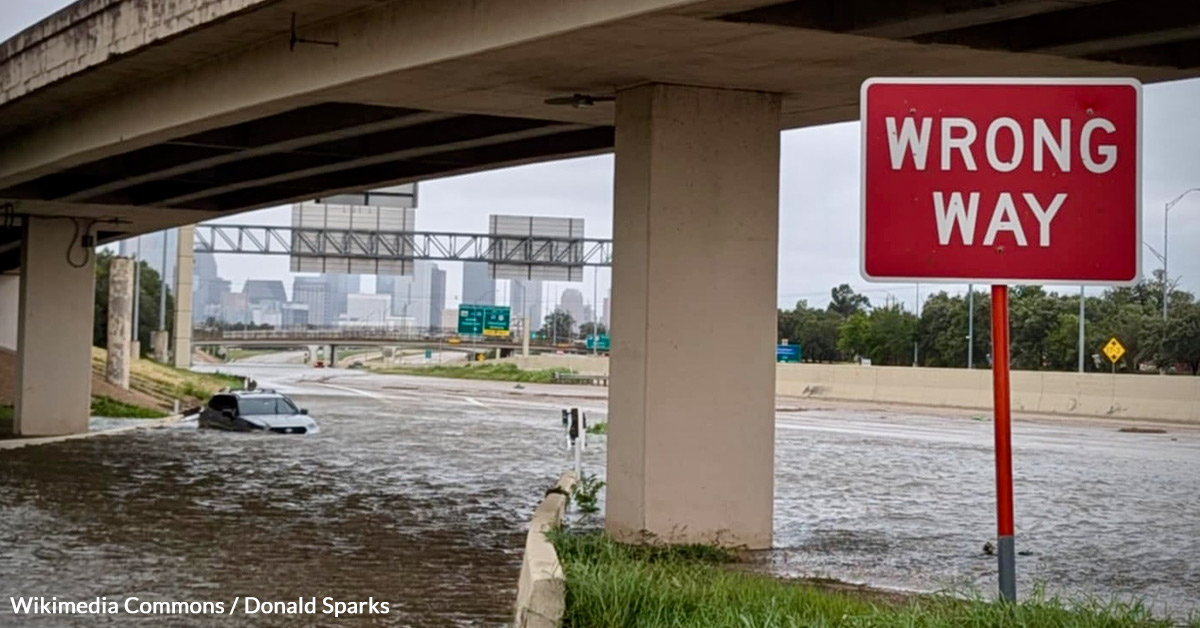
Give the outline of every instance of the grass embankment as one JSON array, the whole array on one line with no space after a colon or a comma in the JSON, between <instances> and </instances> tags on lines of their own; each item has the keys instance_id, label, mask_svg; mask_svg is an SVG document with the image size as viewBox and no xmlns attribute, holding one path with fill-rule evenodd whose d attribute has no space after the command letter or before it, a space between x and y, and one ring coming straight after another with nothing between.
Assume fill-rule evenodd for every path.
<instances>
[{"instance_id":1,"label":"grass embankment","mask_svg":"<svg viewBox=\"0 0 1200 628\"><path fill-rule=\"evenodd\" d=\"M220 373L201 373L177 368L147 359L133 361L130 367L130 390L137 393L137 398L122 398L120 389L106 385L101 390L102 394L126 404L160 410L171 410L176 399L180 400L181 407L185 408L201 404L223 387L238 388L244 383L242 377ZM106 357L105 349L94 347L92 351L93 370L99 377L94 381L93 390L97 389L96 381L102 383Z\"/></svg>"},{"instance_id":2,"label":"grass embankment","mask_svg":"<svg viewBox=\"0 0 1200 628\"><path fill-rule=\"evenodd\" d=\"M563 628L885 628L902 627L937 628L1173 628L1174 622L1153 618L1143 606L1086 602L1077 604L1041 597L1013 605L943 596L911 596L901 601L890 596L832 590L818 586L778 580L765 575L736 571L722 565L735 560L734 554L708 546L669 547L627 546L614 543L601 533L580 534L561 530L550 534L565 570L568 587ZM1192 620L1191 628L1200 628L1200 620Z\"/></svg>"},{"instance_id":3,"label":"grass embankment","mask_svg":"<svg viewBox=\"0 0 1200 628\"><path fill-rule=\"evenodd\" d=\"M394 367L376 370L376 372L388 374L416 375L447 378L508 381L530 383L553 383L555 373L567 373L572 372L567 369L521 370L513 363L494 363L463 366L442 365L403 367Z\"/></svg>"},{"instance_id":4,"label":"grass embankment","mask_svg":"<svg viewBox=\"0 0 1200 628\"><path fill-rule=\"evenodd\" d=\"M115 418L155 419L168 416L167 412L126 403L112 399L106 396L94 396L91 403L91 412L92 416Z\"/></svg>"}]
</instances>

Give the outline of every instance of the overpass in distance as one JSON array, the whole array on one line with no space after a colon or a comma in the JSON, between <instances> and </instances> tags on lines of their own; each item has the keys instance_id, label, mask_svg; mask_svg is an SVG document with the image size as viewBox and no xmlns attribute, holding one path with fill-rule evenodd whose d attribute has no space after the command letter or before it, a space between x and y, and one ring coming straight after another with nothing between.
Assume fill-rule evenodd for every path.
<instances>
[{"instance_id":1,"label":"overpass in distance","mask_svg":"<svg viewBox=\"0 0 1200 628\"><path fill-rule=\"evenodd\" d=\"M472 352L490 352L498 349L509 352L523 350L523 340L515 340L511 337L465 337L450 329L421 330L417 331L364 328L342 329L283 329L236 331L205 329L193 330L193 347L216 346L259 347L306 346L315 345L426 348ZM529 345L530 353L557 352L586 352L583 347L572 342L541 338L530 338Z\"/></svg>"},{"instance_id":2,"label":"overpass in distance","mask_svg":"<svg viewBox=\"0 0 1200 628\"><path fill-rule=\"evenodd\" d=\"M719 541L756 547L770 546L773 499L774 395L780 130L856 119L861 81L872 76L1118 76L1157 81L1200 76L1200 3L1145 0L175 0L81 0L0 45L0 272L20 269L17 431L26 435L87 430L94 244L234 213L339 193L540 161L615 151L613 266L613 342L606 526L617 538L636 539L646 530L666 541ZM190 267L181 263L179 317L190 317Z\"/></svg>"}]
</instances>

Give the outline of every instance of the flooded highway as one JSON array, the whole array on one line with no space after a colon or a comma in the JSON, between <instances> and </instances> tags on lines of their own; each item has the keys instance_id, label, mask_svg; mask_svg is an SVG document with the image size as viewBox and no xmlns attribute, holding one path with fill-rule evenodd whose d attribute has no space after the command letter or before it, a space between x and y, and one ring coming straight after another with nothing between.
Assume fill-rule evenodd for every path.
<instances>
[{"instance_id":1,"label":"flooded highway","mask_svg":"<svg viewBox=\"0 0 1200 628\"><path fill-rule=\"evenodd\" d=\"M388 602L389 613L335 618L320 615L22 616L21 626L500 626L509 622L526 522L544 490L572 462L564 449L558 409L574 405L600 420L606 404L603 389L426 379L276 365L246 365L246 374L295 398L321 424L321 433L303 438L200 431L188 425L0 452L0 625L10 625L8 596L53 596L72 601L115 600L230 602L243 596L282 601L304 598ZM996 560L981 551L994 529L991 423L969 417L934 417L892 412L785 408L777 420L776 549L763 562L782 575L823 576L906 589L976 588L991 593ZM1111 423L1016 423L1014 434L1018 549L1033 552L1017 562L1023 589L1038 581L1070 594L1148 596L1165 613L1200 609L1200 429L1169 428L1169 434L1123 434ZM603 473L603 439L595 439L584 461L588 471Z\"/></svg>"}]
</instances>

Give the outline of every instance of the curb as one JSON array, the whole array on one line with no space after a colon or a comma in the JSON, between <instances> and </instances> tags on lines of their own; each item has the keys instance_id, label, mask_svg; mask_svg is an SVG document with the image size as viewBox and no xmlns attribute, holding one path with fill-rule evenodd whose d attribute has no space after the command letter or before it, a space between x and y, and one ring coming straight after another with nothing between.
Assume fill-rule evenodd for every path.
<instances>
[{"instance_id":1,"label":"curb","mask_svg":"<svg viewBox=\"0 0 1200 628\"><path fill-rule=\"evenodd\" d=\"M186 415L181 414L159 419L149 419L139 424L77 434L54 436L23 438L0 439L0 451L17 449L25 447L42 445L101 436L110 436L139 430L160 428L179 423Z\"/></svg>"}]
</instances>

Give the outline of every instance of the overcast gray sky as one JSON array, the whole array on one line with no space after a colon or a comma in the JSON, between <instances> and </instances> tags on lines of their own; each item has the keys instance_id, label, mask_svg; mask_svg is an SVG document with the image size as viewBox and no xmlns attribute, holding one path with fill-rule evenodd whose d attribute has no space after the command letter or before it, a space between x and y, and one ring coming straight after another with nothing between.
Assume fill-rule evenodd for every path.
<instances>
[{"instance_id":1,"label":"overcast gray sky","mask_svg":"<svg viewBox=\"0 0 1200 628\"><path fill-rule=\"evenodd\" d=\"M819 306L827 302L830 286L846 282L879 301L889 292L913 306L914 285L868 284L858 274L859 220L859 126L854 122L784 132L781 163L779 303L788 307L801 298ZM489 213L584 217L588 237L611 237L612 156L601 156L512 168L421 183L418 229L472 232L486 232ZM1155 248L1162 250L1163 204L1188 188L1200 186L1200 79L1147 85L1144 94L1143 185L1143 235ZM1200 295L1200 194L1192 194L1171 211L1171 273L1187 289ZM66 0L0 0L0 41L70 3ZM239 286L246 278L284 278L288 276L286 257L219 256L221 274ZM227 221L282 224L289 220L286 208L238 216ZM461 293L461 272L457 264L447 264L449 307ZM592 299L592 272L589 268L580 287L589 303ZM1162 264L1146 251L1143 268L1147 275ZM599 272L599 293L602 300L609 284L608 269ZM940 289L961 290L966 287L922 285L922 295ZM563 283L549 288L556 293L571 285Z\"/></svg>"}]
</instances>

